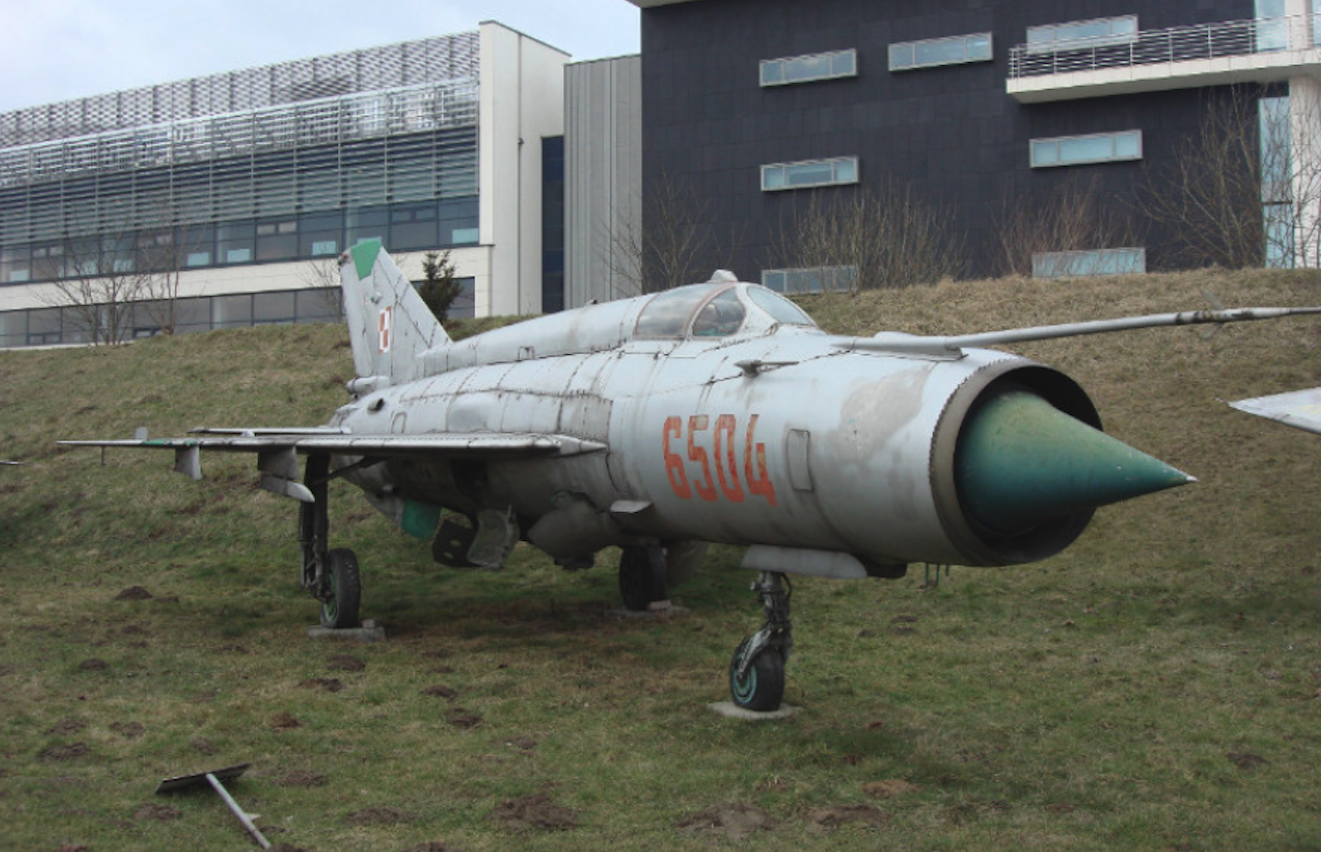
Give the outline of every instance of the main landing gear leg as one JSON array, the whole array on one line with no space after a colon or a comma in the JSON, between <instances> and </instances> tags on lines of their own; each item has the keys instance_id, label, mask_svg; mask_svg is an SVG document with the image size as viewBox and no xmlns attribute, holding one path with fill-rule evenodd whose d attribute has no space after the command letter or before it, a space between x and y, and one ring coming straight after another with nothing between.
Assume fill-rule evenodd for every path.
<instances>
[{"instance_id":1,"label":"main landing gear leg","mask_svg":"<svg viewBox=\"0 0 1321 852\"><path fill-rule=\"evenodd\" d=\"M793 588L784 574L764 570L750 588L762 601L767 621L760 630L740 644L731 661L729 679L733 703L743 709L759 712L774 711L780 707L785 687L785 665L792 650L792 637L790 617L790 599Z\"/></svg>"},{"instance_id":2,"label":"main landing gear leg","mask_svg":"<svg viewBox=\"0 0 1321 852\"><path fill-rule=\"evenodd\" d=\"M658 546L635 545L623 547L619 572L619 580L621 597L627 609L635 611L646 611L652 603L667 600L666 571L667 567L665 550Z\"/></svg>"},{"instance_id":3,"label":"main landing gear leg","mask_svg":"<svg viewBox=\"0 0 1321 852\"><path fill-rule=\"evenodd\" d=\"M360 576L356 557L352 550L342 548L329 550L327 545L329 525L328 508L329 455L310 455L307 460L304 481L314 498L313 503L300 503L299 534L302 552L301 586L321 603L321 625L328 628L350 628L359 626L361 591Z\"/></svg>"}]
</instances>

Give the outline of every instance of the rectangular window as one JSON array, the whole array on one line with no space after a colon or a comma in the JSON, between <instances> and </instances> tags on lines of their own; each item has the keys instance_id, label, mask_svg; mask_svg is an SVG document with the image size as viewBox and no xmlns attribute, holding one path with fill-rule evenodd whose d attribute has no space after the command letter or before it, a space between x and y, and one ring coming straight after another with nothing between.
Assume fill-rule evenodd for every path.
<instances>
[{"instance_id":1,"label":"rectangular window","mask_svg":"<svg viewBox=\"0 0 1321 852\"><path fill-rule=\"evenodd\" d=\"M1061 23L1029 27L1027 31L1027 49L1029 53L1040 53L1129 44L1136 42L1138 37L1138 19L1136 15Z\"/></svg>"},{"instance_id":2,"label":"rectangular window","mask_svg":"<svg viewBox=\"0 0 1321 852\"><path fill-rule=\"evenodd\" d=\"M339 211L330 213L305 214L299 218L298 224L299 236L299 256L303 258L331 256L339 253L343 227L343 215Z\"/></svg>"},{"instance_id":3,"label":"rectangular window","mask_svg":"<svg viewBox=\"0 0 1321 852\"><path fill-rule=\"evenodd\" d=\"M291 259L298 257L298 224L296 220L271 220L258 222L256 226L256 250L255 257L258 262Z\"/></svg>"},{"instance_id":4,"label":"rectangular window","mask_svg":"<svg viewBox=\"0 0 1321 852\"><path fill-rule=\"evenodd\" d=\"M1032 168L1040 168L1138 160L1142 159L1142 132L1138 130L1124 132L1032 140L1030 144L1030 164Z\"/></svg>"},{"instance_id":5,"label":"rectangular window","mask_svg":"<svg viewBox=\"0 0 1321 852\"><path fill-rule=\"evenodd\" d=\"M993 58L991 33L979 33L935 39L891 44L889 50L889 65L891 72L926 67L989 61Z\"/></svg>"},{"instance_id":6,"label":"rectangular window","mask_svg":"<svg viewBox=\"0 0 1321 852\"><path fill-rule=\"evenodd\" d=\"M251 222L237 222L219 225L216 229L217 247L217 256L222 264L248 263L252 261L255 242L255 225Z\"/></svg>"},{"instance_id":7,"label":"rectangular window","mask_svg":"<svg viewBox=\"0 0 1321 852\"><path fill-rule=\"evenodd\" d=\"M27 247L0 250L0 283L23 283L31 280L31 259Z\"/></svg>"},{"instance_id":8,"label":"rectangular window","mask_svg":"<svg viewBox=\"0 0 1321 852\"><path fill-rule=\"evenodd\" d=\"M760 61L760 86L766 87L795 84L813 81L857 76L856 49L796 57Z\"/></svg>"},{"instance_id":9,"label":"rectangular window","mask_svg":"<svg viewBox=\"0 0 1321 852\"><path fill-rule=\"evenodd\" d=\"M761 167L762 191L776 191L835 185L854 184L859 180L858 158L854 157L833 158L833 159L766 165Z\"/></svg>"},{"instance_id":10,"label":"rectangular window","mask_svg":"<svg viewBox=\"0 0 1321 852\"><path fill-rule=\"evenodd\" d=\"M1057 278L1133 274L1146 273L1146 257L1144 248L1119 248L1102 250L1038 253L1032 255L1033 278Z\"/></svg>"},{"instance_id":11,"label":"rectangular window","mask_svg":"<svg viewBox=\"0 0 1321 852\"><path fill-rule=\"evenodd\" d=\"M1286 19L1286 0L1255 0L1254 8L1256 21L1256 52L1270 52L1288 49L1288 23Z\"/></svg>"},{"instance_id":12,"label":"rectangular window","mask_svg":"<svg viewBox=\"0 0 1321 852\"><path fill-rule=\"evenodd\" d=\"M762 285L777 292L790 294L832 292L849 292L855 288L857 281L857 268L853 266L836 266L807 268L763 270L761 280Z\"/></svg>"}]
</instances>

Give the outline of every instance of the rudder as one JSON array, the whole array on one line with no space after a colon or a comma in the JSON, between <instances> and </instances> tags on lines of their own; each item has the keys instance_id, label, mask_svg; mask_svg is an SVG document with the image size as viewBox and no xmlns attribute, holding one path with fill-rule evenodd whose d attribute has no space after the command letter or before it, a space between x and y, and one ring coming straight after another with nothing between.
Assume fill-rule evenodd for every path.
<instances>
[{"instance_id":1,"label":"rudder","mask_svg":"<svg viewBox=\"0 0 1321 852\"><path fill-rule=\"evenodd\" d=\"M343 297L359 389L366 390L409 381L423 377L421 353L449 342L448 336L412 284L401 272L379 240L366 240L345 251L340 257Z\"/></svg>"}]
</instances>

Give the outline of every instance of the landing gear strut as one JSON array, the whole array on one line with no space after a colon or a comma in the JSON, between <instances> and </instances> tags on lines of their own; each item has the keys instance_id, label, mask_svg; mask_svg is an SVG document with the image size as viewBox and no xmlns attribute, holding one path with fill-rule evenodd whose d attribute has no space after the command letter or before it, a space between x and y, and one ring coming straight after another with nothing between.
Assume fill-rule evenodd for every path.
<instances>
[{"instance_id":1,"label":"landing gear strut","mask_svg":"<svg viewBox=\"0 0 1321 852\"><path fill-rule=\"evenodd\" d=\"M666 600L668 595L666 579L667 563L664 549L657 546L639 546L623 547L619 572L619 580L621 597L626 608L635 611L646 611L651 603Z\"/></svg>"},{"instance_id":2,"label":"landing gear strut","mask_svg":"<svg viewBox=\"0 0 1321 852\"><path fill-rule=\"evenodd\" d=\"M354 551L342 548L328 551L328 489L330 456L317 454L309 456L306 465L304 483L313 495L313 502L300 504L299 535L302 551L302 565L300 585L321 603L321 625L328 628L350 628L359 626L361 584L357 560Z\"/></svg>"},{"instance_id":3,"label":"landing gear strut","mask_svg":"<svg viewBox=\"0 0 1321 852\"><path fill-rule=\"evenodd\" d=\"M785 687L785 665L792 651L792 637L790 617L790 599L793 588L784 574L764 570L750 588L761 599L767 620L760 630L740 644L731 661L729 680L733 703L743 709L759 712L774 711L780 707Z\"/></svg>"}]
</instances>

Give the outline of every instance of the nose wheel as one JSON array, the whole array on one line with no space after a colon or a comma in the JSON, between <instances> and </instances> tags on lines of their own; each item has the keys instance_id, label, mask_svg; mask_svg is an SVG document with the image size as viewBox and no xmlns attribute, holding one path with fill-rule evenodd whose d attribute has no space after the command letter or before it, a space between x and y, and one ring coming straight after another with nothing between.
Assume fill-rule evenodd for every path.
<instances>
[{"instance_id":1,"label":"nose wheel","mask_svg":"<svg viewBox=\"0 0 1321 852\"><path fill-rule=\"evenodd\" d=\"M785 665L793 648L790 618L790 600L793 588L785 575L775 572L762 572L751 588L760 598L766 614L766 621L762 628L739 645L730 663L729 677L731 697L736 707L755 712L770 712L780 708L785 686Z\"/></svg>"}]
</instances>

